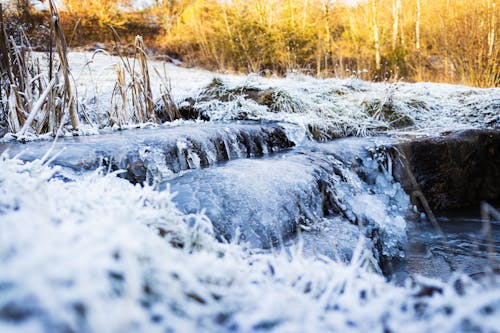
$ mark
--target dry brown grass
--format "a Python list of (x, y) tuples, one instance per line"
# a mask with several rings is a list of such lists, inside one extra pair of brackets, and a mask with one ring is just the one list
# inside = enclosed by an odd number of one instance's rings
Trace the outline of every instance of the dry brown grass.
[(105, 120), (96, 115), (98, 124), (94, 124), (83, 108), (78, 109), (77, 94), (72, 78), (67, 57), (68, 49), (64, 32), (61, 25), (58, 11), (53, 0), (49, 0), (50, 18), (50, 34), (48, 51), (44, 60), (39, 56), (34, 56), (27, 37), (22, 33), (23, 29), (19, 29), (21, 37), (16, 39), (7, 30), (4, 19), (3, 7), (0, 8), (0, 68), (2, 72), (0, 84), (0, 135), (11, 133), (19, 139), (23, 139), (28, 135), (51, 133), (55, 135), (62, 129), (66, 132), (70, 131), (74, 134), (78, 134), (82, 121), (97, 127), (112, 126), (119, 126), (142, 123), (156, 123), (175, 120), (180, 117), (172, 96), (170, 84), (167, 78), (165, 67), (162, 75), (156, 68), (155, 70), (160, 82), (160, 95), (156, 101), (153, 94), (151, 74), (145, 44), (141, 36), (136, 36), (132, 54), (122, 54), (123, 46), (119, 41), (118, 34), (112, 29), (117, 42), (116, 49), (121, 60), (116, 66), (116, 82), (111, 105)]
[(58, 21), (58, 12), (52, 0), (49, 3), (52, 17), (51, 30), (50, 49), (54, 42), (57, 52), (57, 58), (52, 52), (48, 53), (48, 68), (41, 68), (40, 58), (33, 57), (28, 39), (21, 33), (22, 38), (18, 40), (8, 35), (4, 20), (3, 8), (0, 14), (1, 22), (0, 48), (2, 52), (1, 63), (2, 74), (1, 89), (1, 94), (8, 96), (6, 105), (2, 105), (3, 123), (3, 131), (12, 133), (19, 138), (23, 138), (29, 134), (55, 133), (65, 121), (65, 115), (69, 116), (71, 124), (71, 130), (76, 134), (79, 128), (79, 121), (71, 85), (69, 68), (66, 56), (67, 50), (65, 39)]
[(149, 61), (145, 45), (141, 36), (136, 36), (134, 47), (134, 51), (131, 57), (128, 57), (121, 52), (120, 39), (115, 30), (116, 53), (117, 52), (121, 62), (115, 65), (116, 76), (117, 78), (112, 99), (112, 106), (113, 114), (109, 114), (113, 125), (121, 126), (126, 124), (141, 123), (157, 123), (165, 121), (171, 121), (181, 118), (173, 99), (170, 85), (165, 67), (162, 74), (155, 68), (154, 70), (161, 82), (161, 92), (158, 100), (154, 99), (153, 92)]

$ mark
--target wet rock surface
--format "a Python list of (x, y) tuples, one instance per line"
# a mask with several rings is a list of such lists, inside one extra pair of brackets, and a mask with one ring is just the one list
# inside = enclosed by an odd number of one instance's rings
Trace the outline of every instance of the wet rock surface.
[(500, 202), (500, 130), (465, 130), (432, 137), (418, 138), (399, 143), (394, 147), (397, 149), (394, 176), (400, 182), (409, 194), (421, 190), (433, 210), (478, 206), (481, 201)]

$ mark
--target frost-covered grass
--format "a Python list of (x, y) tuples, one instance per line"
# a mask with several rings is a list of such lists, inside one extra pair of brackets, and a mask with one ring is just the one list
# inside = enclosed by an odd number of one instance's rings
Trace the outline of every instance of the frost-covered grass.
[[(210, 90), (202, 92), (194, 108), (209, 115), (210, 119), (239, 119), (243, 117), (251, 119), (268, 119), (292, 122), (320, 132), (328, 138), (352, 135), (366, 135), (394, 129), (432, 130), (493, 127), (498, 128), (500, 121), (500, 89), (477, 89), (461, 86), (427, 83), (410, 84), (406, 83), (374, 83), (353, 79), (320, 79), (304, 76), (292, 75), (283, 79), (269, 79), (256, 76), (250, 76), (238, 79), (234, 77), (222, 77), (220, 90), (226, 90), (225, 99), (213, 98)], [(249, 88), (263, 92), (270, 91), (271, 98), (261, 101), (249, 97), (247, 92)]]
[[(302, 125), (319, 138), (352, 135), (365, 135), (388, 130), (403, 128), (415, 130), (444, 130), (475, 127), (500, 127), (500, 88), (480, 89), (454, 85), (427, 83), (374, 83), (353, 79), (319, 79), (302, 75), (290, 75), (284, 78), (266, 78), (256, 75), (241, 75), (219, 74), (202, 70), (181, 68), (172, 64), (166, 64), (166, 74), (171, 81), (172, 93), (178, 106), (182, 108), (188, 98), (194, 101), (193, 109), (206, 115), (212, 120), (255, 119), (280, 120)], [(69, 57), (73, 67), (82, 103), (93, 112), (105, 112), (111, 105), (111, 94), (116, 80), (113, 65), (120, 59), (102, 54), (70, 53)], [(152, 85), (154, 95), (160, 95), (160, 79), (155, 78)], [(248, 95), (249, 90), (265, 92), (257, 98)], [(151, 60), (150, 67), (160, 69), (164, 64)], [(215, 77), (218, 86), (212, 85)]]
[(445, 283), (421, 279), (404, 287), (395, 286), (369, 269), (369, 251), (358, 248), (351, 264), (338, 263), (324, 258), (310, 258), (302, 255), (300, 244), (286, 252), (259, 252), (248, 249), (243, 245), (218, 243), (214, 237), (210, 222), (202, 215), (183, 216), (172, 203), (172, 195), (169, 191), (159, 192), (150, 187), (134, 186), (112, 174), (104, 176), (98, 172), (66, 183), (57, 178), (57, 169), (47, 167), (39, 162), (24, 163), (4, 156), (0, 159), (0, 332), (251, 332), (261, 331), (284, 332), (443, 332), (473, 331), (494, 332), (500, 327), (500, 289), (498, 281), (475, 282), (463, 277)]
[[(139, 116), (143, 104), (149, 105), (149, 112), (153, 114), (151, 102), (155, 102), (156, 117), (150, 116), (156, 122), (167, 119), (159, 114), (165, 111), (165, 105), (190, 108), (192, 114), (200, 113), (211, 120), (278, 120), (300, 125), (316, 139), (327, 139), (352, 135), (368, 135), (393, 130), (426, 131), (432, 133), (438, 131), (469, 128), (500, 128), (500, 88), (481, 89), (455, 85), (428, 83), (374, 83), (354, 79), (320, 79), (302, 75), (291, 74), (284, 78), (266, 78), (256, 75), (236, 75), (216, 73), (203, 70), (185, 68), (156, 61), (149, 61), (148, 73), (148, 98), (144, 97), (141, 89), (133, 92), (134, 83), (142, 77), (136, 70), (140, 61), (111, 56), (104, 52), (69, 52), (68, 58), (79, 109), (80, 123), (78, 134), (83, 135), (96, 134), (98, 129), (109, 127), (127, 128), (143, 125)], [(120, 79), (117, 75), (124, 64), (134, 69), (129, 69), (129, 73)], [(214, 90), (214, 79), (221, 84)], [(34, 139), (28, 131), (25, 139)], [(253, 91), (259, 96), (250, 96), (249, 91)], [(38, 59), (45, 58), (39, 53)], [(168, 96), (168, 101), (161, 97)]]

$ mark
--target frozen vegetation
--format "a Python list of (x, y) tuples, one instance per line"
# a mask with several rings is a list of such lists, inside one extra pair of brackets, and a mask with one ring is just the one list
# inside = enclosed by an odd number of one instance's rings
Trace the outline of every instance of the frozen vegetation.
[[(138, 121), (136, 105), (144, 103), (145, 88), (150, 86), (152, 102), (156, 103), (155, 112), (161, 112), (165, 105), (164, 97), (172, 98), (171, 102), (180, 110), (180, 120), (168, 123), (173, 125), (192, 120), (275, 120), (288, 122), (304, 127), (314, 139), (322, 140), (354, 135), (366, 135), (394, 130), (423, 131), (428, 133), (461, 128), (498, 128), (500, 121), (500, 88), (481, 89), (447, 84), (425, 83), (384, 82), (378, 83), (362, 81), (353, 76), (349, 79), (319, 79), (292, 72), (284, 78), (244, 75), (218, 74), (202, 70), (185, 68), (157, 61), (148, 61), (148, 78), (153, 84), (144, 84), (140, 61), (136, 59), (123, 60), (101, 51), (67, 53), (77, 98), (81, 125), (78, 131), (80, 135), (97, 134), (100, 129), (108, 127), (121, 128), (154, 125)], [(35, 58), (41, 61), (41, 67), (45, 68), (46, 54), (35, 54)], [(63, 133), (70, 135), (69, 119), (64, 119)], [(34, 139), (32, 128), (22, 134), (23, 139)], [(46, 116), (41, 113), (34, 116), (35, 123)], [(164, 116), (158, 114), (160, 123), (165, 121)]]
[(495, 332), (498, 328), (500, 292), (497, 281), (485, 280), (478, 282), (458, 276), (446, 283), (420, 279), (401, 287), (389, 283), (380, 275), (372, 271), (371, 252), (358, 245), (350, 263), (346, 264), (323, 258), (315, 259), (303, 256), (300, 243), (286, 251), (267, 252), (252, 250), (234, 243), (219, 243), (214, 238), (211, 223), (202, 215), (183, 215), (174, 207), (170, 191), (158, 192), (149, 187), (134, 186), (112, 174), (102, 176), (98, 172), (71, 182), (64, 182), (52, 176), (58, 171), (39, 162), (25, 163), (3, 156), (0, 162), (0, 264), (0, 332), (240, 332), (261, 331), (284, 332), (447, 332), (468, 331)]
[[(390, 162), (377, 152), (375, 142), (359, 139), (320, 144), (314, 141), (354, 135), (399, 132), (428, 133), (467, 128), (500, 128), (500, 90), (426, 83), (371, 83), (358, 80), (317, 79), (294, 74), (282, 79), (212, 73), (168, 64), (166, 68), (176, 106), (188, 116), (163, 126), (187, 125), (151, 140), (152, 130), (131, 138), (124, 147), (109, 138), (107, 149), (126, 157), (135, 148), (144, 165), (138, 165), (163, 177), (161, 185), (136, 185), (103, 168), (77, 174), (51, 164), (52, 154), (28, 163), (6, 152), (0, 156), (0, 332), (393, 332), (497, 332), (500, 325), (500, 278), (498, 274), (475, 280), (458, 273), (445, 282), (414, 276), (401, 286), (387, 280), (380, 272), (380, 256), (402, 257), (406, 234), (405, 218), (412, 212), (408, 197), (392, 177)], [(117, 58), (100, 53), (69, 53), (80, 106), (90, 121), (80, 128), (80, 134), (96, 134), (105, 127), (118, 128), (107, 121), (120, 105), (115, 93)], [(95, 157), (93, 142), (85, 138), (88, 150), (73, 150), (73, 154)], [(237, 120), (263, 120), (259, 133), (249, 134), (254, 126)], [(169, 82), (158, 79), (152, 88), (157, 97)], [(269, 126), (281, 127), (277, 135), (258, 134)], [(295, 229), (306, 231), (293, 239), (279, 239)], [(154, 127), (158, 124), (128, 124), (121, 127)], [(202, 120), (227, 121), (209, 126)], [(323, 217), (330, 209), (337, 217)], [(281, 229), (277, 236), (265, 229)], [(169, 157), (183, 159), (178, 166)], [(278, 142), (283, 130), (286, 144)], [(327, 198), (327, 207), (317, 200)], [(150, 62), (162, 72), (160, 63)], [(365, 231), (356, 226), (364, 221)], [(225, 156), (217, 156), (222, 146)], [(25, 139), (36, 138), (28, 132)], [(191, 133), (180, 133), (190, 127)], [(329, 251), (334, 243), (337, 251)]]
[[(150, 61), (150, 72), (153, 79), (153, 95), (158, 97), (170, 82), (173, 97), (179, 108), (186, 108), (199, 114), (202, 119), (219, 120), (263, 119), (284, 121), (300, 125), (307, 129), (318, 139), (356, 135), (365, 135), (397, 129), (429, 132), (462, 128), (498, 128), (500, 123), (500, 88), (482, 89), (454, 85), (430, 83), (373, 83), (355, 79), (318, 79), (298, 74), (290, 74), (285, 78), (266, 78), (256, 75), (245, 76), (241, 75), (220, 74)], [(79, 92), (79, 98), (89, 114), (106, 114), (110, 112), (116, 79), (114, 64), (119, 63), (119, 58), (100, 53), (70, 53), (69, 58)]]

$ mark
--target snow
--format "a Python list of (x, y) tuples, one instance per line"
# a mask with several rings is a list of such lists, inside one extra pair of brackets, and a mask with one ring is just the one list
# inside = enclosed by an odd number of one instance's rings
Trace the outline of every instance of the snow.
[[(363, 236), (351, 225), (339, 226), (340, 219), (319, 219), (313, 229), (325, 231), (325, 237), (318, 239), (328, 246), (330, 237), (342, 231), (347, 241), (359, 245), (350, 247), (349, 259), (338, 260), (327, 251), (311, 248), (309, 235), (283, 248), (256, 249), (241, 241), (237, 229), (232, 242), (218, 242), (214, 224), (203, 211), (201, 202), (193, 211), (182, 210), (173, 203), (187, 193), (195, 193), (192, 181), (183, 184), (186, 191), (175, 196), (168, 185), (161, 191), (151, 186), (135, 186), (113, 173), (66, 174), (46, 161), (22, 162), (3, 153), (0, 159), (0, 332), (9, 332), (343, 332), (496, 332), (500, 326), (500, 283), (498, 274), (476, 282), (465, 276), (454, 275), (446, 282), (415, 277), (402, 286), (389, 282), (377, 272), (376, 261)], [(221, 74), (166, 64), (176, 102), (181, 103), (188, 97), (200, 98), (195, 107), (210, 114), (213, 119), (237, 119), (243, 111), (253, 119), (279, 120), (291, 124), (286, 128), (297, 144), (305, 141), (307, 129), (311, 126), (335, 128), (341, 134), (366, 134), (393, 129), (393, 124), (383, 117), (370, 115), (367, 107), (388, 102), (397, 114), (412, 120), (413, 126), (404, 130), (436, 133), (447, 129), (498, 126), (500, 98), (499, 89), (478, 89), (440, 84), (372, 83), (357, 80), (317, 79), (293, 74), (283, 79)], [(353, 220), (367, 220), (366, 227), (379, 229), (384, 240), (383, 255), (399, 255), (405, 229), (403, 218), (408, 201), (401, 188), (388, 176), (390, 169), (374, 174), (367, 187), (346, 163), (340, 175), (330, 174), (332, 179), (347, 179), (336, 188), (338, 206)], [(214, 173), (210, 169), (186, 173), (184, 179), (221, 178), (234, 179), (248, 196), (239, 199), (255, 198), (256, 204), (269, 206), (267, 219), (282, 208), (275, 205), (279, 196), (288, 196), (292, 188), (306, 191), (312, 177), (300, 162), (308, 155), (279, 160), (272, 171), (264, 160), (238, 160)], [(108, 113), (115, 81), (113, 63), (119, 59), (102, 53), (69, 53), (79, 100), (91, 113), (102, 114)], [(280, 112), (240, 95), (225, 101), (202, 101), (203, 90), (216, 77), (220, 78), (226, 90), (243, 87), (283, 91)], [(383, 156), (372, 150), (364, 168), (378, 168)], [(343, 143), (324, 145), (318, 154), (336, 155)], [(266, 197), (263, 188), (284, 182), (291, 184)], [(244, 178), (240, 171), (256, 165), (256, 179)], [(153, 164), (164, 157), (154, 150), (150, 157)], [(81, 133), (96, 133), (91, 125)], [(195, 157), (191, 157), (194, 168), (201, 163)], [(158, 96), (160, 84), (154, 84), (154, 93)], [(162, 66), (160, 62), (151, 62), (152, 66)]]
[[(438, 132), (468, 128), (500, 128), (500, 88), (481, 89), (447, 84), (425, 83), (382, 82), (378, 83), (362, 81), (355, 78), (343, 79), (322, 79), (292, 73), (284, 78), (216, 73), (193, 68), (185, 68), (171, 63), (149, 60), (153, 97), (158, 100), (165, 91), (165, 86), (170, 86), (174, 101), (178, 107), (189, 105), (212, 120), (237, 120), (241, 119), (281, 121), (300, 126), (305, 130), (324, 138), (358, 135), (362, 136), (394, 130), (401, 130), (434, 134)], [(99, 129), (112, 127), (110, 116), (123, 107), (121, 97), (114, 93), (117, 80), (115, 68), (123, 62), (119, 57), (111, 56), (103, 49), (93, 52), (69, 52), (68, 58), (78, 100), (81, 122), (80, 135), (96, 135)], [(249, 89), (272, 93), (271, 100), (258, 102), (245, 92)], [(134, 111), (129, 91), (125, 108), (130, 120)], [(121, 124), (120, 129), (141, 126), (154, 126), (154, 124), (138, 124), (132, 122)], [(139, 62), (129, 59), (130, 66), (139, 72)], [(207, 89), (214, 79), (221, 84), (215, 88)], [(24, 139), (31, 140), (38, 138), (28, 131)], [(46, 59), (46, 54), (34, 53), (38, 59)], [(126, 72), (126, 81), (130, 82), (130, 75)], [(225, 98), (214, 96), (215, 91)], [(84, 118), (90, 119), (92, 123), (85, 123)], [(184, 122), (168, 123), (173, 126)], [(7, 134), (5, 139), (12, 139), (11, 135)], [(72, 134), (62, 130), (63, 135)]]
[[(0, 166), (0, 332), (61, 332), (70, 330), (80, 332), (251, 332), (263, 330), (275, 332), (334, 331), (351, 332), (382, 331), (405, 332), (442, 332), (473, 331), (492, 332), (499, 328), (500, 290), (497, 276), (477, 283), (465, 277), (455, 277), (447, 283), (430, 280), (416, 281), (401, 287), (389, 283), (372, 269), (371, 253), (358, 246), (350, 263), (302, 255), (301, 242), (285, 251), (262, 252), (234, 243), (220, 243), (215, 240), (210, 221), (203, 214), (183, 215), (173, 204), (173, 196), (168, 190), (159, 192), (150, 187), (135, 186), (111, 174), (104, 176), (97, 172), (68, 182), (63, 182), (52, 176), (59, 171), (39, 162), (23, 163), (2, 155)], [(438, 290), (428, 297), (423, 290)]]
[[(186, 105), (186, 99), (192, 97), (195, 101), (194, 108), (209, 115), (212, 120), (222, 120), (241, 119), (242, 115), (249, 119), (262, 119), (282, 121), (300, 125), (304, 128), (313, 127), (333, 130), (337, 136), (356, 135), (365, 135), (377, 132), (390, 130), (405, 126), (405, 130), (433, 133), (456, 129), (493, 127), (498, 128), (500, 121), (500, 88), (481, 89), (462, 86), (435, 83), (371, 82), (362, 81), (355, 78), (345, 79), (320, 79), (297, 74), (290, 74), (284, 78), (271, 77), (267, 78), (256, 75), (240, 75), (216, 73), (198, 69), (180, 67), (173, 64), (150, 60), (150, 72), (152, 76), (153, 95), (159, 98), (161, 82), (166, 78), (158, 78), (157, 72), (166, 74), (171, 83), (174, 100), (179, 105)], [(89, 112), (104, 114), (110, 111), (112, 94), (116, 79), (114, 64), (121, 62), (118, 57), (109, 56), (106, 52), (99, 51), (94, 53), (84, 52), (71, 52), (68, 56), (79, 93), (79, 98)], [(272, 106), (259, 104), (244, 94), (245, 87), (263, 90), (270, 89), (276, 92), (278, 97)], [(229, 94), (229, 100), (222, 100), (215, 98), (205, 99), (206, 87), (215, 79), (221, 80), (222, 86), (217, 88)]]

